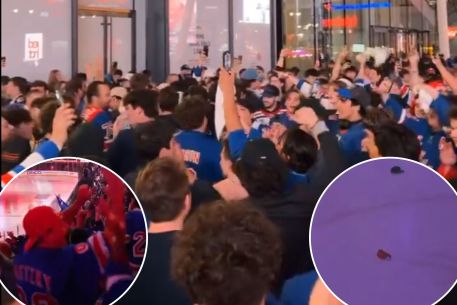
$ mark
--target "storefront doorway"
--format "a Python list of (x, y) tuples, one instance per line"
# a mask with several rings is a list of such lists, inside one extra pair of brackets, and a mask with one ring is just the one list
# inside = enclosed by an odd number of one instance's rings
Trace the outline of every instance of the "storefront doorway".
[(130, 9), (101, 7), (80, 7), (78, 9), (78, 71), (83, 71), (91, 75), (90, 76), (100, 78), (100, 75), (95, 76), (94, 74), (101, 74), (105, 75), (110, 72), (110, 68), (114, 62), (118, 62), (118, 68), (122, 70), (126, 73), (136, 66), (136, 60), (135, 56), (136, 52), (135, 29), (135, 11)]

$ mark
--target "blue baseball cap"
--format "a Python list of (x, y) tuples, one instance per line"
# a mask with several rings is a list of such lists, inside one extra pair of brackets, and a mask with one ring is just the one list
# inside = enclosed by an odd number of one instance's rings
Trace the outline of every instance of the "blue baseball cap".
[(338, 89), (338, 91), (337, 91), (340, 97), (347, 100), (352, 99), (353, 97), (352, 93), (349, 89), (345, 88), (340, 88), (342, 89)]
[(246, 69), (241, 73), (240, 78), (243, 80), (258, 80), (259, 78), (259, 76), (256, 69)]

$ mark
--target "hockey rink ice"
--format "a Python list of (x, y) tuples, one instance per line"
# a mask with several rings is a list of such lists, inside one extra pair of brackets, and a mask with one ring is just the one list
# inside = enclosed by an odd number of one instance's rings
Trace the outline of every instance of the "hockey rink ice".
[(59, 211), (59, 207), (56, 202), (56, 195), (59, 195), (66, 202), (76, 186), (79, 179), (77, 173), (56, 171), (26, 171), (10, 183), (1, 194), (0, 199), (0, 233), (4, 234), (6, 232), (11, 231), (15, 234), (23, 234), (22, 224), (22, 220), (27, 211), (34, 207), (44, 205), (48, 205)]

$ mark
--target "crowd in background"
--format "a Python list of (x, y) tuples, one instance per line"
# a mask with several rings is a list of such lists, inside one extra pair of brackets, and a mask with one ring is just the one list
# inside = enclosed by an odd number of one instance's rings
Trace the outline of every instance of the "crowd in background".
[(102, 80), (88, 80), (84, 74), (77, 74), (65, 83), (58, 71), (51, 71), (49, 82), (39, 81), (29, 82), (21, 77), (2, 77), (2, 186), (31, 162), (61, 155), (83, 157), (105, 164), (121, 176), (133, 187), (145, 210), (149, 221), (149, 253), (139, 280), (118, 304), (202, 304), (206, 305), (235, 304), (340, 304), (329, 292), (318, 277), (311, 259), (308, 240), (311, 216), (318, 199), (328, 184), (348, 167), (369, 159), (392, 156), (411, 159), (428, 165), (455, 186), (457, 179), (457, 61), (424, 54), (392, 54), (386, 49), (378, 48), (356, 56), (344, 48), (333, 62), (316, 62), (316, 67), (301, 71), (298, 67), (285, 68), (289, 50), (282, 50), (276, 67), (268, 71), (261, 67), (245, 67), (239, 58), (234, 59), (232, 68), (215, 70), (205, 67), (204, 55), (196, 67), (182, 66), (179, 74), (170, 74), (165, 83), (153, 84), (148, 71), (125, 74), (116, 67)]

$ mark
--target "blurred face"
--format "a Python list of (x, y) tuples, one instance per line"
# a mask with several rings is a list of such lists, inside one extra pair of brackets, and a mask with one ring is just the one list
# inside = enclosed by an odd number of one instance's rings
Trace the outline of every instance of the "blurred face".
[(144, 112), (141, 107), (137, 107), (135, 108), (130, 104), (129, 104), (125, 106), (125, 113), (129, 122), (134, 125), (142, 122), (144, 118)]
[(27, 95), (26, 102), (27, 107), (30, 109), (33, 101), (38, 98), (44, 97), (44, 95), (42, 95), (39, 93), (34, 91), (34, 92), (31, 93)]
[(112, 96), (110, 101), (109, 108), (113, 110), (119, 110), (119, 108), (121, 104), (122, 99), (121, 98), (116, 96)]
[(300, 96), (298, 93), (294, 92), (293, 92), (289, 94), (288, 97), (285, 102), (285, 105), (287, 109), (290, 113), (294, 112), (300, 103)]
[(277, 106), (277, 97), (263, 97), (262, 99), (265, 110), (266, 109), (270, 111), (274, 110)]
[(11, 81), (10, 80), (6, 86), (5, 91), (5, 93), (11, 98), (15, 98), (20, 95), (20, 92), (18, 87), (14, 85), (15, 84)]
[(30, 114), (35, 125), (36, 126), (38, 127), (40, 122), (40, 116), (41, 110), (39, 108), (33, 107), (30, 110)]
[(457, 118), (451, 118), (450, 121), (450, 127), (451, 131), (450, 135), (456, 145), (457, 143)]
[(94, 97), (96, 105), (97, 105), (101, 108), (106, 108), (108, 107), (111, 100), (110, 93), (110, 89), (108, 85), (102, 84), (104, 85), (99, 85), (98, 90), (98, 96), (96, 97)]
[(390, 79), (386, 78), (385, 78), (377, 88), (376, 92), (377, 91), (380, 94), (386, 94), (390, 93), (392, 86), (392, 81)]
[(337, 90), (338, 89), (334, 86), (329, 86), (328, 95), (329, 100), (330, 104), (334, 105), (336, 107), (337, 104), (339, 100), (339, 96)]
[(367, 73), (369, 80), (370, 78), (371, 83), (375, 83), (379, 82), (379, 81), (381, 77), (377, 72), (376, 70), (372, 69), (367, 69), (368, 72)]
[(43, 87), (31, 87), (31, 91), (32, 91), (40, 97), (44, 97), (47, 93), (46, 89)]
[(11, 133), (11, 128), (7, 121), (2, 116), (1, 119), (1, 141), (4, 142), (5, 142), (10, 135)]
[(33, 137), (33, 125), (34, 127), (33, 120), (32, 122), (22, 123), (18, 126), (15, 129), (16, 134), (26, 139), (27, 139), (31, 140)]
[(59, 81), (63, 81), (63, 77), (61, 72), (59, 71), (57, 71), (55, 75), (58, 82)]
[(337, 112), (339, 116), (339, 119), (346, 120), (350, 120), (354, 113), (354, 109), (351, 104), (351, 101), (349, 100), (344, 100), (338, 99), (338, 101), (336, 105)]
[(352, 80), (354, 80), (356, 78), (357, 74), (355, 71), (347, 71), (345, 74), (346, 77)]
[(274, 76), (270, 78), (270, 84), (275, 86), (276, 87), (280, 90), (282, 89), (282, 83), (278, 77)]
[(428, 123), (433, 130), (439, 130), (441, 129), (441, 125), (439, 119), (439, 118), (435, 111), (431, 110), (433, 111), (430, 111), (427, 117), (427, 119)]

